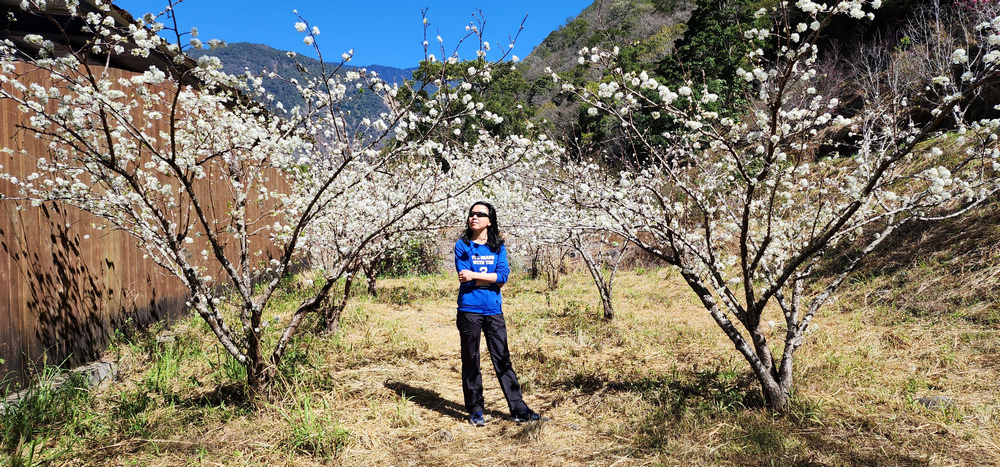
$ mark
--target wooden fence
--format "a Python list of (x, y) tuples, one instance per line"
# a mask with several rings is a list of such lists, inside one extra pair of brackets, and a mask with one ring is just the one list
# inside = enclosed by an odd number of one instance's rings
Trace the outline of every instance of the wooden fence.
[[(63, 204), (49, 202), (35, 208), (24, 202), (0, 199), (0, 360), (0, 393), (24, 386), (43, 365), (75, 366), (99, 358), (116, 330), (130, 331), (183, 313), (188, 296), (186, 287), (170, 273), (144, 257), (134, 238), (120, 231), (98, 230), (91, 225), (101, 222), (89, 214)], [(0, 98), (0, 147), (17, 147), (42, 156), (48, 152), (48, 144), (17, 128), (28, 119), (10, 100)], [(22, 178), (36, 170), (34, 159), (0, 153), (0, 164), (7, 173)], [(200, 197), (211, 197), (213, 206), (226, 206), (225, 190), (212, 190), (213, 183), (209, 180), (197, 188)], [(9, 183), (0, 179), (0, 192), (6, 197), (17, 197), (17, 190)], [(273, 253), (266, 239), (257, 238), (253, 248)], [(29, 78), (47, 86), (47, 74), (34, 71)], [(113, 79), (132, 77), (135, 73), (111, 69)], [(149, 130), (155, 133), (167, 128), (162, 121)], [(278, 177), (271, 177), (269, 183), (277, 185), (284, 182)]]

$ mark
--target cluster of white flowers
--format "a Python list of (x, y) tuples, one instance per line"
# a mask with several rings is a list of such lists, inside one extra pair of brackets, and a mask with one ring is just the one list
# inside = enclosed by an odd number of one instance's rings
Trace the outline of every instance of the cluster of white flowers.
[[(240, 361), (254, 360), (219, 312), (214, 282), (229, 282), (240, 304), (239, 327), (250, 334), (260, 332), (260, 312), (268, 294), (252, 289), (263, 271), (255, 266), (262, 261), (280, 278), (298, 251), (311, 251), (327, 260), (331, 276), (348, 272), (355, 264), (412, 235), (462, 221), (452, 215), (457, 197), (513, 166), (552, 149), (554, 143), (521, 137), (496, 139), (478, 127), (476, 144), (431, 138), (436, 127), (460, 134), (466, 118), (477, 116), (498, 125), (504, 117), (485, 110), (472, 93), (472, 82), (489, 82), (496, 64), (483, 63), (458, 85), (426, 97), (415, 90), (405, 93), (365, 71), (280, 77), (274, 72), (233, 76), (225, 74), (217, 57), (201, 57), (187, 75), (170, 75), (156, 68), (122, 79), (100, 67), (79, 67), (76, 55), (38, 61), (33, 66), (53, 71), (51, 85), (25, 84), (7, 77), (16, 71), (14, 45), (6, 40), (0, 47), (4, 83), (0, 97), (18, 102), (32, 128), (52, 143), (49, 156), (18, 155), (37, 159), (37, 170), (24, 176), (4, 174), (32, 203), (57, 198), (106, 220), (108, 225), (133, 235), (145, 256), (176, 275), (192, 290), (191, 305), (209, 321), (223, 345)], [(163, 44), (156, 32), (164, 27), (150, 14), (128, 28), (128, 36), (114, 34), (115, 21), (93, 12), (84, 18), (88, 27), (103, 39), (81, 53), (130, 51), (142, 57)], [(347, 84), (365, 87), (380, 96), (389, 108), (380, 118), (364, 119), (362, 132), (348, 127), (340, 110), (347, 97)], [(272, 103), (274, 98), (263, 86), (265, 76), (293, 83), (307, 103), (289, 110), (282, 119), (262, 115), (262, 107), (234, 94), (234, 89)], [(294, 27), (312, 45), (320, 29), (301, 20)], [(41, 36), (28, 36), (27, 41), (44, 49), (53, 49)], [(271, 262), (255, 237), (270, 243)], [(194, 75), (202, 82), (197, 90), (184, 83)], [(193, 29), (187, 46), (203, 46)], [(167, 49), (180, 53), (180, 44), (168, 44)], [(341, 57), (350, 61), (353, 50)]]
[(968, 55), (964, 49), (958, 48), (953, 52), (952, 56), (952, 60), (954, 64), (962, 64), (967, 63), (969, 59)]
[[(762, 49), (751, 50), (737, 76), (753, 85), (758, 99), (744, 115), (721, 117), (717, 108), (723, 98), (691, 80), (669, 89), (647, 71), (625, 72), (615, 65), (618, 49), (582, 48), (577, 61), (605, 69), (605, 78), (594, 86), (559, 85), (586, 105), (587, 113), (617, 119), (651, 150), (641, 165), (614, 172), (591, 160), (565, 160), (562, 148), (543, 135), (498, 138), (477, 124), (505, 122), (476, 96), (503, 63), (479, 62), (459, 77), (444, 74), (408, 90), (386, 83), (373, 73), (353, 70), (341, 74), (305, 71), (301, 76), (266, 75), (293, 83), (307, 104), (288, 110), (286, 118), (270, 118), (232, 93), (233, 88), (268, 101), (262, 75), (226, 76), (218, 59), (204, 56), (190, 72), (204, 83), (199, 91), (156, 69), (124, 79), (87, 75), (73, 58), (38, 62), (55, 71), (52, 85), (24, 84), (9, 78), (12, 45), (0, 46), (4, 83), (0, 97), (19, 102), (33, 128), (53, 142), (50, 156), (37, 159), (37, 171), (25, 176), (5, 175), (30, 200), (63, 199), (134, 235), (149, 257), (177, 275), (192, 289), (192, 306), (219, 324), (215, 332), (224, 340), (227, 325), (218, 318), (210, 282), (230, 281), (244, 302), (240, 324), (245, 331), (261, 329), (254, 263), (268, 259), (251, 238), (266, 238), (281, 254), (267, 265), (281, 277), (297, 250), (321, 259), (331, 281), (353, 273), (384, 251), (440, 229), (459, 229), (471, 202), (486, 198), (503, 207), (504, 228), (522, 247), (539, 240), (560, 246), (586, 232), (611, 231), (680, 267), (685, 279), (709, 291), (720, 305), (715, 319), (739, 315), (755, 305), (745, 297), (797, 296), (793, 286), (820, 251), (847, 239), (867, 239), (872, 227), (922, 215), (959, 198), (973, 203), (998, 190), (998, 121), (974, 122), (947, 151), (934, 146), (919, 164), (907, 155), (926, 134), (912, 125), (901, 138), (898, 114), (873, 105), (850, 119), (838, 114), (842, 103), (824, 94), (814, 41), (829, 14), (864, 17), (878, 2), (844, 1), (832, 6), (801, 0), (796, 4), (809, 19), (794, 25), (746, 31), (748, 39), (786, 38), (777, 69), (765, 62)], [(963, 68), (960, 80), (927, 77), (940, 102), (934, 115), (954, 114), (966, 89), (996, 72), (1000, 19), (982, 24), (979, 47), (953, 47), (944, 61)], [(145, 51), (161, 45), (146, 16), (116, 42), (104, 15), (87, 16), (87, 26), (108, 40), (94, 46), (112, 52), (128, 39)], [(349, 128), (340, 110), (348, 96), (348, 84), (374, 92), (388, 105), (382, 116), (361, 119), (361, 129)], [(854, 152), (829, 163), (817, 156), (823, 134), (844, 129), (860, 140)], [(638, 114), (677, 123), (660, 144), (632, 125)], [(294, 25), (311, 46), (320, 31), (303, 20)], [(789, 311), (785, 327), (805, 331), (809, 320)], [(208, 188), (232, 198), (223, 204), (198, 198)], [(476, 25), (467, 27), (480, 43), (480, 58), (491, 48)], [(39, 35), (24, 39), (43, 48), (50, 47)], [(83, 150), (65, 149), (73, 141), (84, 141)], [(229, 337), (239, 359), (238, 339)], [(192, 30), (190, 46), (200, 46)], [(235, 257), (225, 245), (238, 245)]]
[[(525, 174), (538, 180), (528, 193), (544, 197), (577, 229), (608, 229), (679, 265), (686, 279), (711, 292), (718, 323), (726, 316), (744, 319), (748, 310), (762, 305), (747, 302), (747, 297), (801, 297), (798, 280), (808, 280), (809, 268), (818, 259), (816, 252), (848, 240), (864, 240), (867, 252), (905, 219), (926, 217), (931, 212), (962, 211), (1000, 190), (997, 121), (970, 122), (948, 151), (935, 147), (926, 152), (933, 162), (917, 169), (912, 156), (916, 142), (935, 136), (928, 130), (897, 118), (909, 102), (903, 97), (888, 102), (872, 98), (852, 119), (841, 115), (841, 101), (824, 95), (823, 78), (816, 68), (816, 34), (833, 14), (867, 18), (880, 2), (845, 1), (831, 5), (802, 0), (796, 4), (810, 19), (784, 29), (750, 29), (745, 36), (756, 41), (775, 36), (786, 39), (779, 62), (765, 62), (762, 49), (752, 50), (737, 75), (758, 90), (750, 111), (738, 118), (722, 117), (709, 106), (722, 98), (688, 81), (673, 90), (656, 82), (649, 73), (625, 73), (598, 52), (579, 50), (578, 62), (603, 65), (604, 79), (595, 87), (561, 86), (585, 104), (589, 116), (604, 112), (617, 119), (650, 153), (640, 167), (631, 167), (616, 175), (584, 163), (564, 162), (557, 168)], [(947, 113), (961, 123), (961, 98), (997, 73), (1000, 19), (983, 23), (974, 47), (952, 45), (938, 60), (943, 65), (939, 76), (925, 77), (939, 87), (935, 117)], [(802, 302), (809, 311), (787, 301), (780, 304), (793, 339), (785, 344), (797, 345), (815, 310), (830, 297), (829, 293), (818, 293)], [(852, 154), (834, 155), (835, 163), (819, 160), (823, 134), (844, 130), (860, 140)], [(644, 129), (631, 126), (638, 114), (670, 119), (682, 128), (659, 135), (668, 143), (654, 143)], [(960, 81), (948, 79), (954, 65), (962, 66)], [(547, 216), (537, 216), (531, 227), (537, 231)], [(649, 96), (656, 89), (659, 100)]]

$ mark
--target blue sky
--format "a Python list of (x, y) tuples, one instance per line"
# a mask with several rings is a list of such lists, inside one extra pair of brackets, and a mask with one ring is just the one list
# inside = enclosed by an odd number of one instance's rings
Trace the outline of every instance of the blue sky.
[[(231, 1), (208, 0), (185, 0), (175, 8), (180, 27), (187, 31), (193, 26), (198, 28), (199, 38), (204, 41), (215, 38), (230, 42), (255, 42), (314, 56), (313, 50), (302, 42), (303, 35), (295, 30), (294, 25), (299, 20), (292, 10), (296, 10), (312, 26), (318, 26), (321, 32), (317, 41), (327, 61), (338, 59), (343, 52), (354, 48), (355, 54), (351, 64), (361, 66), (376, 64), (403, 68), (414, 66), (423, 59), (421, 10), (426, 8), (429, 21), (428, 38), (431, 53), (441, 56), (436, 36), (440, 34), (449, 53), (466, 33), (465, 26), (474, 20), (473, 16), (480, 8), (486, 19), (485, 37), (494, 47), (488, 58), (499, 59), (495, 45), (499, 43), (506, 47), (527, 13), (523, 31), (515, 45), (513, 54), (523, 58), (551, 32), (591, 4), (593, 0), (513, 0), (485, 2), (446, 0), (407, 1), (403, 0), (298, 0), (276, 1), (254, 0)], [(118, 0), (114, 3), (137, 17), (146, 12), (158, 13), (164, 9), (167, 0)], [(461, 58), (474, 58), (475, 48), (460, 49)]]

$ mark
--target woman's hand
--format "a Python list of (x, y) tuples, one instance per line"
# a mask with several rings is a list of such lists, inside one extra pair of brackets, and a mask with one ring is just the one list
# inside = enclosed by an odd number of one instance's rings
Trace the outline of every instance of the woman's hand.
[(476, 273), (470, 270), (461, 270), (458, 274), (459, 281), (464, 283), (465, 282), (475, 281), (475, 286), (485, 286), (496, 282), (497, 275), (494, 273)]
[(462, 270), (458, 272), (458, 277), (460, 282), (468, 282), (476, 279), (473, 277), (474, 273), (470, 270)]

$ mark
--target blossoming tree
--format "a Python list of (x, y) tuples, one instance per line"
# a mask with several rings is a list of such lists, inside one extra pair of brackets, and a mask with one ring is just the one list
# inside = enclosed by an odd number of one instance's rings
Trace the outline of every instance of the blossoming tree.
[[(851, 0), (830, 5), (801, 0), (796, 16), (780, 9), (773, 13), (775, 28), (745, 30), (747, 39), (777, 41), (779, 56), (766, 63), (761, 49), (751, 51), (738, 75), (753, 86), (750, 104), (739, 117), (729, 118), (709, 110), (720, 97), (692, 82), (671, 90), (646, 72), (624, 72), (615, 65), (616, 51), (581, 50), (581, 59), (607, 69), (605, 81), (586, 89), (564, 84), (563, 91), (575, 94), (595, 112), (613, 116), (652, 157), (616, 172), (580, 164), (576, 170), (538, 171), (536, 183), (552, 186), (553, 195), (569, 206), (600, 212), (605, 227), (678, 268), (681, 276), (748, 363), (759, 382), (767, 407), (780, 410), (788, 406), (793, 388), (793, 360), (814, 317), (862, 260), (904, 223), (956, 216), (973, 208), (997, 192), (1000, 151), (997, 146), (999, 119), (963, 122), (945, 150), (939, 147), (941, 122), (947, 117), (960, 118), (977, 90), (997, 80), (1000, 55), (1000, 17), (977, 23), (972, 34), (949, 41), (947, 76), (924, 76), (931, 115), (925, 120), (914, 120), (915, 96), (885, 82), (863, 97), (863, 107), (847, 119), (837, 97), (820, 94), (823, 76), (816, 71), (819, 34), (834, 16), (870, 17), (880, 1)], [(826, 130), (846, 127), (857, 139), (857, 145), (830, 158), (817, 155)], [(679, 129), (662, 135), (669, 144), (658, 144), (635, 123), (638, 116), (675, 120)], [(783, 327), (768, 319), (772, 312), (780, 315)], [(820, 265), (840, 269), (817, 275)], [(777, 349), (768, 339), (778, 337)]]
[[(544, 269), (549, 288), (556, 288), (565, 257), (574, 252), (590, 274), (600, 298), (604, 319), (614, 319), (614, 308), (612, 299), (614, 278), (628, 242), (618, 242), (607, 226), (606, 213), (592, 209), (577, 209), (563, 190), (558, 189), (568, 180), (577, 180), (588, 175), (580, 172), (600, 171), (600, 167), (595, 163), (580, 164), (534, 159), (532, 164), (519, 165), (508, 173), (510, 187), (505, 191), (511, 194), (509, 214), (513, 224), (507, 230), (522, 246), (522, 255), (531, 257), (536, 269)], [(569, 157), (564, 149), (558, 154), (562, 158)]]
[[(114, 19), (109, 5), (85, 11), (76, 1), (67, 2), (63, 11), (47, 10), (44, 1), (22, 3), (25, 13), (47, 16), (61, 31), (61, 37), (27, 36), (28, 51), (7, 40), (0, 47), (0, 98), (15, 100), (30, 119), (24, 130), (49, 143), (47, 155), (5, 151), (34, 162), (38, 169), (27, 178), (4, 177), (20, 188), (21, 200), (63, 202), (95, 215), (99, 226), (127, 232), (150, 259), (178, 278), (190, 292), (189, 305), (206, 321), (222, 347), (245, 368), (250, 395), (265, 393), (291, 340), (309, 313), (316, 312), (340, 278), (351, 275), (364, 256), (410, 231), (434, 227), (451, 203), (452, 197), (546, 147), (516, 136), (497, 139), (484, 132), (474, 146), (443, 138), (409, 137), (415, 127), (461, 128), (465, 119), (476, 114), (476, 103), (458, 89), (434, 94), (403, 93), (371, 73), (343, 68), (351, 53), (294, 77), (267, 76), (293, 82), (306, 103), (279, 116), (267, 110), (284, 106), (267, 95), (261, 74), (226, 75), (214, 57), (203, 57), (195, 63), (181, 53), (188, 47), (202, 47), (196, 31), (182, 32), (151, 14), (128, 24)], [(265, 310), (283, 275), (306, 250), (328, 253), (325, 280), (316, 296), (303, 302), (268, 349), (264, 349)], [(381, 96), (389, 111), (363, 121), (363, 129), (348, 128), (339, 109), (351, 85)], [(162, 64), (130, 78), (114, 79), (109, 65), (119, 56), (166, 57)], [(301, 21), (295, 25), (306, 43), (316, 46), (320, 30)], [(51, 84), (43, 86), (21, 79), (25, 73), (46, 73)], [(489, 79), (490, 62), (484, 62), (477, 73), (470, 73), (466, 81)], [(63, 40), (84, 28), (86, 41)], [(412, 111), (416, 107), (442, 109), (434, 115)], [(336, 324), (336, 316), (326, 315), (328, 327)], [(259, 245), (271, 243), (271, 255)], [(472, 104), (453, 107), (453, 100)]]

